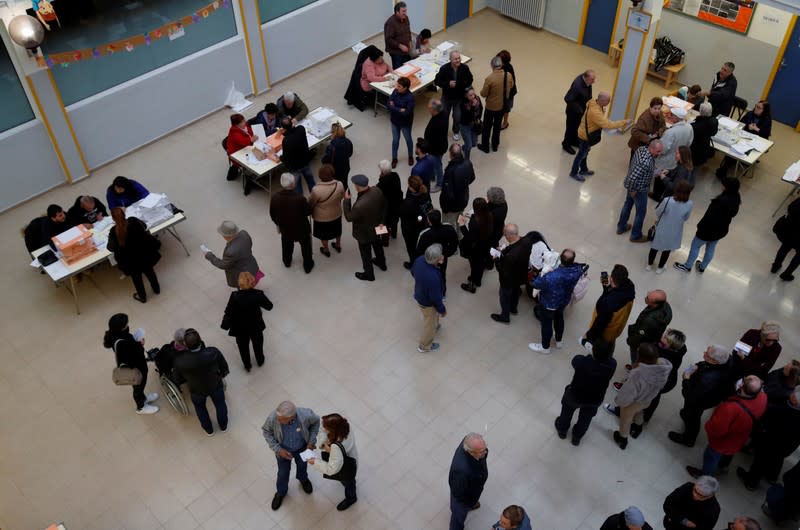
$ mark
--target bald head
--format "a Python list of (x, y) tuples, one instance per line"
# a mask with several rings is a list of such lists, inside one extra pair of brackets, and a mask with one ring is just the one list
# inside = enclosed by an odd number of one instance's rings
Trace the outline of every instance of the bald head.
[(485, 440), (480, 434), (474, 433), (470, 433), (465, 436), (463, 443), (463, 449), (472, 456), (477, 459), (479, 459), (485, 456), (487, 448)]
[(648, 306), (654, 307), (663, 303), (666, 302), (667, 298), (665, 291), (658, 289), (647, 292), (646, 301)]
[(606, 106), (611, 100), (611, 96), (608, 92), (602, 91), (598, 93), (597, 99), (597, 103), (602, 106)]
[(503, 235), (509, 243), (514, 243), (520, 239), (518, 225), (511, 223), (504, 225)]

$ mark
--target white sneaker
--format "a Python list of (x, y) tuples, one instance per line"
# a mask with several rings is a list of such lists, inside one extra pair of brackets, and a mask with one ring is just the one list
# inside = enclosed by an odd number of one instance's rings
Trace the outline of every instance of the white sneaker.
[(441, 191), (441, 187), (433, 183), (429, 189), (429, 193), (434, 194), (432, 193), (437, 193)]
[(159, 394), (157, 393), (151, 393), (146, 395), (146, 403), (151, 403), (159, 399)]
[(655, 273), (659, 275), (664, 273), (665, 272), (665, 268), (664, 267), (660, 267), (656, 269)]
[(461, 139), (459, 134), (458, 133), (454, 133), (453, 136), (453, 141), (455, 142), (459, 142), (460, 140)]
[(142, 415), (150, 414), (154, 414), (158, 412), (159, 411), (159, 407), (154, 405), (146, 404), (140, 409), (136, 410), (136, 413)]
[(563, 341), (556, 341), (555, 345), (556, 349), (562, 349), (563, 345)]
[(645, 268), (645, 270), (649, 272), (652, 271), (652, 267), (651, 265), (647, 265)]
[(550, 354), (551, 352), (549, 348), (545, 348), (539, 343), (531, 343), (527, 346), (531, 351), (538, 352), (544, 354)]

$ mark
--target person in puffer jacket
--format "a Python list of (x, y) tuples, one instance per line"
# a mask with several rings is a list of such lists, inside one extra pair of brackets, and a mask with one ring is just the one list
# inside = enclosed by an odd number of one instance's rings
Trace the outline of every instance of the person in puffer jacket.
[[(665, 385), (671, 372), (672, 366), (668, 360), (659, 357), (658, 351), (655, 345), (648, 343), (642, 343), (637, 352), (638, 360), (631, 372), (628, 379), (618, 392), (616, 398), (616, 403), (620, 408), (620, 421), (619, 430), (613, 433), (614, 440), (623, 451), (627, 446), (629, 433), (635, 438), (641, 433), (644, 418), (644, 411)], [(607, 404), (606, 409), (610, 412), (611, 405)]]

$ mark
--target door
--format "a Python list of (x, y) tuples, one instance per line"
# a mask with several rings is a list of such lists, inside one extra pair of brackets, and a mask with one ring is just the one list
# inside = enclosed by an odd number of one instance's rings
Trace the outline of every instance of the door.
[(800, 24), (796, 24), (793, 31), (786, 49), (780, 66), (769, 93), (768, 101), (770, 102), (773, 119), (795, 128), (800, 120), (800, 100), (797, 96), (797, 88), (800, 84)]
[(610, 45), (618, 4), (618, 0), (587, 0), (590, 1), (584, 37), (583, 44), (607, 54)]
[(449, 27), (469, 17), (469, 0), (447, 0), (446, 6), (447, 10), (446, 17), (446, 25)]

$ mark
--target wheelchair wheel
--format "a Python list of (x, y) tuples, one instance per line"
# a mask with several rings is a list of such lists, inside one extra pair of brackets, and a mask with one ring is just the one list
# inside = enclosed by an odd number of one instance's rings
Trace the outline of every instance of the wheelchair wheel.
[(181, 415), (188, 415), (189, 411), (182, 394), (180, 387), (165, 376), (161, 374), (160, 382), (164, 395), (172, 407)]

